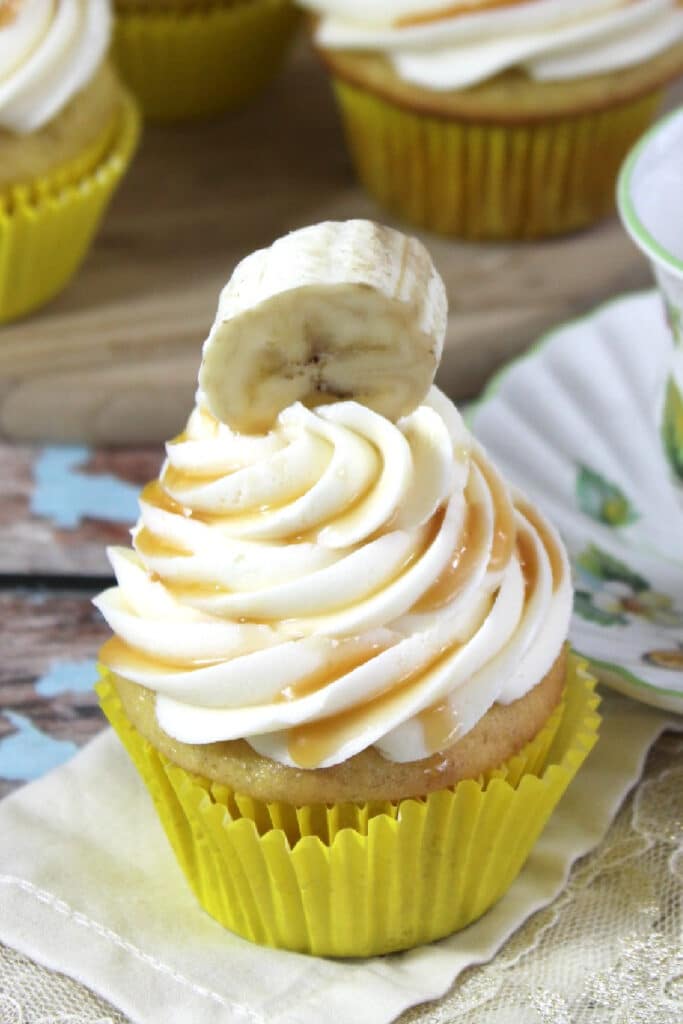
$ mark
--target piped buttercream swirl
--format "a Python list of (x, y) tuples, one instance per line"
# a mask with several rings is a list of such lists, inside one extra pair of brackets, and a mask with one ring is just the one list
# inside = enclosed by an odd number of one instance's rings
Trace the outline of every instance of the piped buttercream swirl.
[(522, 69), (537, 81), (560, 80), (602, 74), (637, 65), (661, 53), (683, 38), (683, 9), (677, 0), (510, 0), (494, 3), (489, 0), (460, 0), (459, 4), (427, 0), (376, 0), (370, 4), (356, 0), (303, 0), (304, 5), (321, 15), (315, 36), (320, 46), (333, 50), (379, 51), (385, 54), (401, 79), (435, 91), (468, 88), (512, 68)]
[(0, 18), (0, 128), (20, 134), (29, 133), (41, 128), (60, 112), (66, 105), (92, 78), (105, 56), (111, 33), (111, 12), (109, 0), (12, 0), (8, 5), (5, 17)]
[(572, 591), (565, 551), (554, 530), (521, 497), (512, 495), (449, 401), (434, 387), (425, 404), (395, 424), (352, 400), (310, 409), (296, 403), (283, 411), (271, 432), (262, 436), (239, 435), (201, 409), (195, 409), (183, 434), (169, 445), (160, 478), (142, 491), (140, 519), (133, 533), (134, 549), (109, 550), (118, 583), (95, 600), (116, 635), (102, 649), (101, 660), (114, 672), (156, 692), (157, 721), (170, 736), (191, 744), (245, 738), (255, 750), (286, 765), (310, 768), (336, 764), (373, 745), (393, 762), (419, 760), (449, 745), (472, 728), (494, 702), (512, 702), (536, 685), (551, 668), (567, 635)]

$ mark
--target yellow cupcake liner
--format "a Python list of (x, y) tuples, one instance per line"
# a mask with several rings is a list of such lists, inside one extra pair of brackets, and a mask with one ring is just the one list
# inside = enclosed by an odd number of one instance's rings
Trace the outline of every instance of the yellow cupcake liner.
[(43, 176), (0, 193), (0, 323), (17, 318), (44, 304), (62, 290), (80, 266), (111, 196), (130, 161), (139, 136), (140, 118), (134, 101), (125, 93), (120, 114), (97, 140), (71, 160)]
[(661, 90), (605, 110), (534, 123), (488, 124), (412, 112), (336, 78), (334, 86), (355, 168), (363, 185), (380, 203), (410, 222), (438, 233), (470, 239), (528, 239), (564, 233), (587, 226), (613, 211), (615, 203), (615, 186), (619, 168), (632, 145), (654, 119), (661, 97)]
[(301, 15), (289, 0), (245, 0), (228, 6), (217, 5), (206, 10), (155, 12), (150, 11), (122, 12), (117, 15), (113, 44), (113, 57), (123, 78), (136, 95), (146, 116), (160, 121), (209, 116), (241, 105), (264, 88), (278, 70)]
[(28, 196), (34, 203), (44, 196), (49, 196), (66, 188), (74, 182), (91, 173), (104, 158), (112, 146), (119, 127), (118, 113), (93, 140), (70, 158), (51, 169), (47, 175), (39, 175), (23, 181), (18, 185), (0, 186), (0, 211), (9, 212), (17, 203), (17, 189), (21, 196)]
[(597, 739), (599, 720), (594, 680), (583, 661), (571, 655), (564, 704), (523, 752), (485, 779), (467, 780), (418, 800), (295, 807), (284, 803), (263, 804), (181, 769), (160, 754), (131, 726), (105, 670), (98, 688), (102, 707), (146, 784), (176, 857), (201, 906), (225, 927), (259, 944), (319, 955), (353, 957), (376, 955), (404, 949), (448, 935), (478, 918), (504, 894), (521, 869), (550, 814)]

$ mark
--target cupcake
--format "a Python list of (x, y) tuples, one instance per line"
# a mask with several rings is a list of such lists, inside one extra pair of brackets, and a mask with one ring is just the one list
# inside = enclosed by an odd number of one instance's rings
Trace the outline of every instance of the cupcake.
[(63, 0), (58, 4), (37, 0), (7, 0), (0, 8), (0, 322), (15, 318), (46, 302), (65, 286), (82, 260), (113, 191), (129, 163), (138, 137), (139, 120), (134, 102), (121, 85), (106, 58), (112, 25), (108, 0)]
[(499, 899), (519, 872), (550, 813), (596, 738), (594, 682), (566, 644), (573, 594), (565, 551), (553, 527), (520, 495), (510, 491), (449, 400), (432, 385), (446, 327), (445, 289), (422, 244), (368, 221), (304, 227), (242, 261), (225, 287), (203, 353), (197, 402), (183, 433), (169, 444), (160, 476), (143, 490), (132, 549), (109, 550), (118, 583), (95, 600), (115, 635), (101, 649), (101, 704), (146, 783), (178, 860), (201, 905), (223, 925), (256, 942), (320, 955), (365, 956), (411, 947), (463, 928)]
[(283, 59), (300, 17), (291, 0), (115, 0), (116, 18), (113, 53), (122, 76), (136, 95), (147, 117), (160, 120), (184, 119), (214, 115), (239, 106), (261, 91), (275, 75)]
[(318, 15), (314, 31), (315, 46), (331, 74), (357, 176), (381, 204), (408, 220), (436, 232), (472, 239), (520, 239), (553, 235), (584, 227), (611, 212), (617, 171), (629, 148), (654, 117), (664, 85), (683, 71), (683, 10), (676, 0), (462, 0), (456, 4), (431, 0), (301, 0)]

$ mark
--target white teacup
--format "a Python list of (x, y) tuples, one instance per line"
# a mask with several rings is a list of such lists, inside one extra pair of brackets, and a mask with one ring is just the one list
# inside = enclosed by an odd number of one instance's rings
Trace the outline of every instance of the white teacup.
[(622, 167), (617, 190), (618, 207), (624, 226), (635, 243), (649, 259), (665, 303), (667, 319), (674, 336), (669, 365), (662, 367), (662, 390), (656, 413), (666, 455), (676, 482), (683, 490), (683, 107), (663, 119), (645, 134), (630, 154)]

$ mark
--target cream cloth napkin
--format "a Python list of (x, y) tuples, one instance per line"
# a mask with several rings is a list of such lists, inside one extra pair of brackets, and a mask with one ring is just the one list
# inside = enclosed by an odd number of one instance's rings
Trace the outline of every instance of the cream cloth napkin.
[(479, 921), (452, 938), (402, 954), (362, 961), (332, 961), (256, 947), (222, 929), (198, 907), (184, 882), (141, 782), (110, 729), (97, 738), (69, 763), (0, 802), (0, 940), (43, 965), (69, 975), (115, 1005), (137, 1024), (244, 1024), (317, 1024), (325, 1018), (340, 1024), (386, 1024), (411, 1005), (441, 996), (466, 967), (489, 960), (521, 922), (560, 893), (574, 860), (598, 844), (627, 792), (639, 778), (648, 748), (665, 728), (682, 728), (679, 720), (608, 693), (602, 704), (603, 723), (600, 740), (559, 805), (524, 870), (504, 899)]

